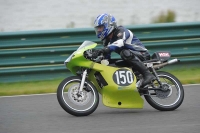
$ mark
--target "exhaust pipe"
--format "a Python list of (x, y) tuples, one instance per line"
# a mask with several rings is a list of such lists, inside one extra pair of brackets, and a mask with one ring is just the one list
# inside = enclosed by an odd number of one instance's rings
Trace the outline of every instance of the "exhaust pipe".
[(168, 64), (172, 64), (178, 62), (180, 62), (180, 60), (176, 59), (171, 59), (173, 60), (169, 60), (168, 63)]
[(175, 62), (179, 62), (181, 61), (177, 59), (173, 59), (171, 60), (170, 60), (167, 62), (153, 66), (155, 68), (153, 69), (158, 69), (167, 65), (177, 63)]

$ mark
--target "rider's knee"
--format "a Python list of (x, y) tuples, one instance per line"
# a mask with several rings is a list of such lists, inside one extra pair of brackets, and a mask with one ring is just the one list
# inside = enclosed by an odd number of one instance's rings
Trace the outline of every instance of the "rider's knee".
[(125, 49), (121, 51), (120, 54), (121, 58), (126, 61), (135, 60), (136, 60), (136, 56), (129, 50), (127, 49)]

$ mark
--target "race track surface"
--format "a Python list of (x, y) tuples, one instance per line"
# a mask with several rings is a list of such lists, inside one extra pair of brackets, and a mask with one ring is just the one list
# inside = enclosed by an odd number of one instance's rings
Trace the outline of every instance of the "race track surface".
[(185, 92), (185, 98), (182, 105), (175, 111), (165, 112), (158, 111), (153, 108), (145, 102), (144, 109), (119, 109), (109, 108), (104, 106), (101, 101), (96, 111), (92, 114), (88, 116), (84, 117), (75, 117), (65, 112), (59, 105), (55, 94), (43, 95), (24, 96), (10, 97), (0, 97), (0, 133), (155, 133), (200, 133), (200, 85), (184, 86)]

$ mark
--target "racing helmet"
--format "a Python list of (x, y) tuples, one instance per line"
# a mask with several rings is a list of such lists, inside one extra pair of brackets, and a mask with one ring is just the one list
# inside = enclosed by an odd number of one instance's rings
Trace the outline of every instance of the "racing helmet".
[(105, 14), (102, 14), (98, 16), (97, 17), (94, 22), (94, 26), (96, 34), (96, 36), (102, 40), (103, 40), (112, 33), (112, 32), (117, 26), (115, 18), (111, 15), (109, 14), (103, 13)]

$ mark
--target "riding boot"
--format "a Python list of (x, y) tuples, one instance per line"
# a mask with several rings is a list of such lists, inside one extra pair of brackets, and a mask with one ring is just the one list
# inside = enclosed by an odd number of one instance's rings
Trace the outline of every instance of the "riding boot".
[(133, 65), (134, 69), (135, 69), (140, 72), (143, 76), (143, 81), (141, 87), (144, 87), (151, 82), (151, 81), (156, 79), (156, 78), (146, 67), (142, 62), (136, 61), (135, 60), (130, 62), (134, 64)]
[(150, 72), (147, 68), (143, 63), (138, 60), (141, 60), (137, 58), (141, 57), (143, 56), (139, 54), (142, 54), (136, 51), (136, 52), (129, 50), (125, 49), (123, 50), (122, 50), (120, 54), (123, 60), (124, 60), (131, 64), (134, 70), (136, 69), (140, 73), (143, 75), (143, 81), (141, 87), (144, 87), (151, 82), (151, 81), (156, 79), (156, 77), (151, 73)]

